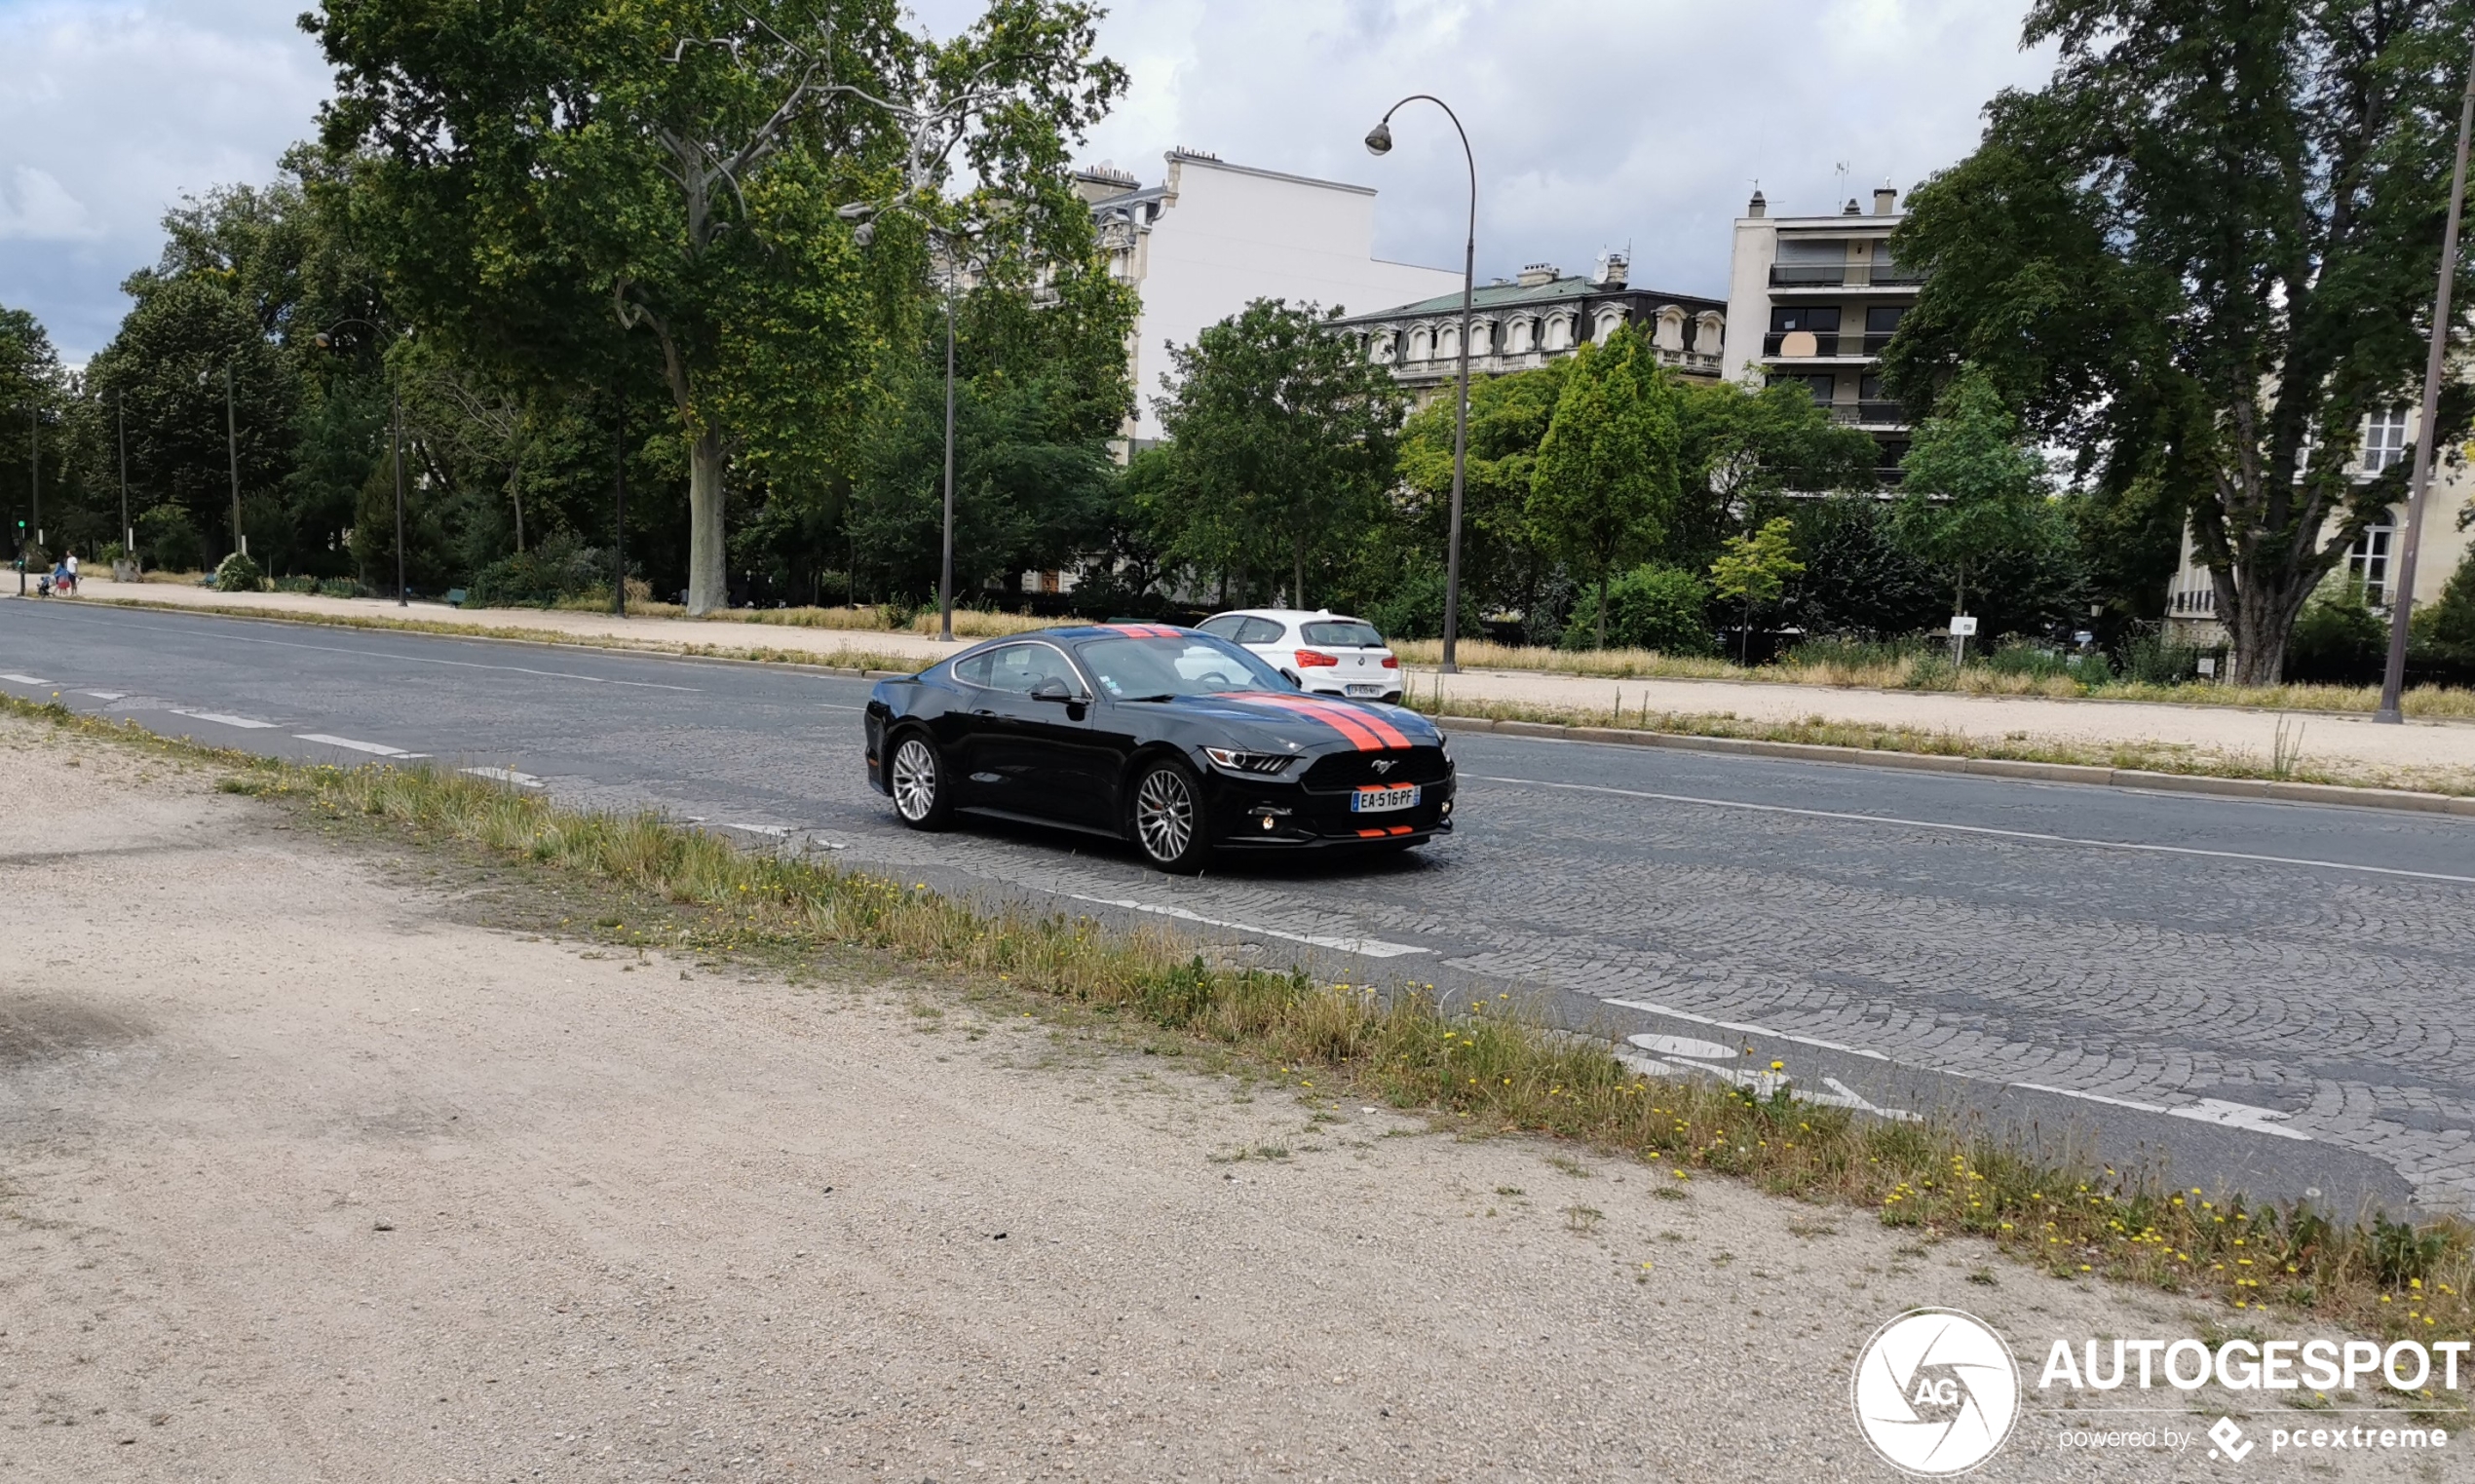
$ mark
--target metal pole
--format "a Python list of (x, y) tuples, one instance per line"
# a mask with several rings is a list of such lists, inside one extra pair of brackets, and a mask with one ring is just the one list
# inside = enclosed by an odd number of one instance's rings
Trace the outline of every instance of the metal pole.
[(626, 563), (625, 559), (626, 435), (625, 397), (622, 391), (617, 399), (614, 438), (615, 468), (614, 498), (614, 615), (625, 617)]
[(125, 392), (116, 392), (116, 414), (118, 437), (120, 493), (124, 531), (124, 559), (134, 569), (136, 561), (133, 538), (133, 527), (131, 523), (129, 514), (125, 406)]
[[(1470, 345), (1474, 285), (1474, 235), (1477, 195), (1474, 154), (1457, 113), (1438, 97), (1422, 94), (1403, 98), (1387, 111), (1380, 126), (1383, 149), (1390, 149), (1389, 121), (1394, 111), (1412, 100), (1431, 101), (1448, 115), (1464, 147), (1469, 181), (1468, 218), (1465, 253), (1465, 279), (1460, 326), (1459, 362), (1457, 383), (1453, 480), (1449, 511), (1447, 583), (1439, 673), (1456, 673), (1460, 596), (1461, 539), (1465, 499)], [(1379, 142), (1370, 136), (1370, 148)]]
[(2418, 544), (2435, 451), (2438, 403), (2447, 341), (2468, 162), (2470, 129), (2475, 129), (2475, 55), (2471, 55), (2467, 82), (2462, 97), (2451, 194), (2443, 240), (2412, 479), (2405, 537), (2392, 610), (2390, 641), (2380, 706), (2374, 718), (2375, 722), (2402, 724), (2402, 694)]
[(396, 517), (396, 555), (399, 607), (408, 607), (408, 591), (406, 583), (405, 531), (405, 484), (401, 445), (401, 419), (400, 394), (391, 392), (391, 414)]
[(30, 486), (31, 516), (35, 531), (35, 542), (39, 547), (43, 542), (40, 512), (39, 448), (39, 406), (29, 406)]
[(246, 539), (242, 529), (241, 490), (238, 470), (237, 447), (237, 420), (232, 363), (228, 361), (224, 369), (227, 394), (227, 432), (235, 542), (235, 551), (246, 554)]
[(942, 566), (940, 584), (941, 626), (939, 642), (952, 643), (954, 638), (951, 622), (955, 521), (954, 429), (955, 413), (955, 326), (952, 265), (949, 261), (946, 299), (945, 419)]

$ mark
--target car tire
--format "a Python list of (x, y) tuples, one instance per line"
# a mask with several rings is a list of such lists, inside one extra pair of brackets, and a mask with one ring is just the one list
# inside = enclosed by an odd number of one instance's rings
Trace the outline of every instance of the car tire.
[(887, 766), (888, 784), (898, 816), (906, 825), (926, 832), (947, 829), (952, 818), (954, 790), (945, 761), (936, 745), (926, 734), (915, 730), (896, 735)]
[(1208, 827), (1200, 783), (1193, 770), (1172, 759), (1159, 759), (1137, 769), (1130, 793), (1128, 834), (1150, 863), (1167, 873), (1190, 874), (1200, 870), (1210, 855)]
[(1403, 704), (1403, 692), (1390, 692), (1381, 698), (1383, 704), (1397, 706)]

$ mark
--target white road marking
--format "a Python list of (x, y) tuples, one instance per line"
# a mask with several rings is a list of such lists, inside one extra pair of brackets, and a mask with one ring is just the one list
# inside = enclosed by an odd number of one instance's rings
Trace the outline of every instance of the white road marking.
[(174, 707), (170, 709), (175, 714), (227, 726), (246, 729), (272, 729), (277, 723), (250, 719), (223, 713)]
[[(2046, 1084), (2013, 1082), (1944, 1068), (1934, 1068), (1941, 1075), (2122, 1108), (2153, 1115), (2178, 1117), (2307, 1142), (2313, 1136), (2277, 1123), (2291, 1116), (2279, 1111), (2204, 1098), (2185, 1106), (2166, 1106)], [(1896, 1059), (1881, 1051), (1787, 1033), (1750, 1023), (1726, 1021), (1653, 1003), (1604, 997), (1603, 1004), (1821, 1048), (1888, 1063)], [(1688, 1044), (1690, 1039), (1647, 1035), (1628, 1038), (1633, 1044), (1669, 1043), (1668, 1055), (1691, 1055), (1671, 1047)], [(1717, 1075), (1738, 1082), (1754, 1074), (1710, 1068)], [(1845, 1086), (1824, 1079), (1840, 1092), (1853, 1096)], [(1883, 1110), (1886, 1116), (1909, 1117), (1894, 1110)], [(1633, 1060), (1619, 1053), (1619, 1059), (1633, 1066)]]
[(1064, 894), (1068, 898), (1121, 909), (1156, 915), (1362, 955), (1371, 958), (1386, 958), (1428, 953), (1427, 948), (1368, 938), (1356, 939), (1292, 932), (1240, 923), (1210, 918), (1180, 908), (1153, 904), (1127, 899), (1112, 899), (1075, 894)]
[(490, 767), (468, 767), (457, 770), (464, 774), (485, 779), (523, 788), (540, 788), (545, 786), (543, 780), (537, 777), (506, 768)]
[(744, 831), (778, 838), (787, 836), (788, 826), (735, 822), (720, 822), (714, 827)]
[(0, 679), (27, 686), (48, 686), (54, 683), (42, 678), (14, 672), (0, 672)]
[(1736, 1048), (1722, 1044), (1694, 1039), (1645, 1033), (1630, 1036), (1626, 1039), (1631, 1045), (1656, 1053), (1702, 1059), (1726, 1059), (1737, 1054)]
[(324, 734), (295, 734), (297, 740), (397, 759), (412, 759), (428, 756), (384, 744), (364, 742)]
[(2281, 1122), (2290, 1118), (2286, 1112), (2203, 1097), (2190, 1105), (2169, 1109), (2169, 1115), (2303, 1141), (2309, 1141), (2310, 1136), (2293, 1128), (2280, 1126)]
[(1608, 786), (1461, 774), (1464, 780), (1580, 791), (1708, 807), (1930, 830), (2125, 852), (2158, 854), (2289, 865), (2461, 884), (2475, 885), (2475, 877), (2301, 857), (2293, 857), (2169, 845), (2111, 841), (2020, 830), (1635, 790)]
[(93, 690), (79, 692), (83, 695), (109, 703), (125, 699), (128, 693)]

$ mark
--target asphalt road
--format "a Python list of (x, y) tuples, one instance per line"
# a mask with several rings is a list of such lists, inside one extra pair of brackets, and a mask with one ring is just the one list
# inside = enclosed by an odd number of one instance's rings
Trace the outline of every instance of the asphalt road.
[(1168, 879), (1091, 840), (991, 824), (930, 837), (903, 830), (861, 775), (858, 720), (867, 683), (790, 669), (44, 602), (0, 600), (0, 688), (213, 742), (300, 759), (351, 763), (400, 753), (507, 774), (584, 808), (650, 808), (956, 891), (1123, 919), (1161, 914), (1266, 961), (1433, 983), (1457, 997), (1523, 996), (1565, 1023), (1620, 1037), (1645, 1071), (1750, 1076), (1777, 1056), (1808, 1093), (1895, 1113), (1956, 1106), (2033, 1138), (2083, 1143), (2116, 1162), (2154, 1161), (2183, 1184), (2475, 1213), (2475, 820), (1482, 736), (1455, 740), (1463, 800), (1455, 838), (1392, 859), (1247, 859), (1198, 880)]

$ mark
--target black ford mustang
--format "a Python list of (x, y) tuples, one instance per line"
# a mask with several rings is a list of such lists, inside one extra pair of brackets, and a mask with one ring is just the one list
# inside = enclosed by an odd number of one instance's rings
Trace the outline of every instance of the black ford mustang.
[(943, 828), (957, 810), (1052, 824), (1132, 840), (1155, 864), (1174, 872), (1197, 869), (1214, 849), (1405, 848), (1425, 842), (1452, 826), (1454, 773), (1441, 734), (1425, 718), (1399, 707), (1305, 695), (1253, 655), (1213, 635), (1170, 627), (1126, 624), (1060, 628), (977, 645), (910, 677), (878, 682), (865, 712), (869, 780), (915, 829)]

